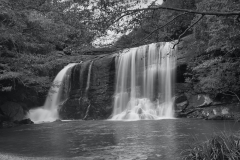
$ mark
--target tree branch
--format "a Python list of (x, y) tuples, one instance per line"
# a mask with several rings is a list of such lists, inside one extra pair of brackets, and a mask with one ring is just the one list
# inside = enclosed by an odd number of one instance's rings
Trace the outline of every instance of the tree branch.
[(151, 32), (145, 37), (140, 41), (133, 44), (134, 45), (138, 44), (142, 42), (148, 38), (154, 33), (159, 30), (165, 27), (175, 20), (176, 19), (183, 15), (188, 14), (186, 13), (182, 13), (176, 16), (172, 19), (163, 25), (157, 28)]
[(205, 15), (201, 15), (199, 19), (188, 27), (182, 34), (181, 32), (181, 35), (179, 35), (177, 43), (174, 44), (173, 48), (173, 50), (178, 43), (179, 45), (180, 39), (181, 41), (182, 36), (184, 36), (185, 33), (189, 30), (201, 20), (204, 16)]
[(169, 10), (182, 12), (195, 14), (206, 15), (224, 16), (233, 16), (240, 15), (240, 11), (232, 12), (204, 12), (192, 10), (186, 9), (174, 8), (170, 7), (158, 6), (157, 7), (145, 8), (131, 10), (127, 10), (124, 12), (134, 12), (132, 11), (138, 12), (142, 11), (157, 10), (163, 9), (165, 10)]
[(240, 11), (232, 12), (204, 12), (192, 10), (186, 9), (174, 8), (170, 7), (158, 6), (157, 7), (141, 8), (142, 9), (126, 10), (127, 11), (123, 12), (124, 13), (126, 13), (122, 15), (113, 22), (115, 23), (124, 17), (132, 14), (136, 14), (137, 12), (153, 10), (152, 11), (160, 10), (160, 9), (176, 11), (181, 12), (185, 12), (181, 14), (180, 14), (162, 26), (161, 26), (154, 30), (147, 36), (140, 41), (136, 43), (132, 44), (135, 45), (142, 42), (148, 38), (154, 33), (162, 28), (166, 26), (179, 17), (187, 13), (196, 14), (201, 15), (201, 17), (184, 31), (178, 38), (178, 39), (177, 43), (173, 46), (174, 49), (176, 45), (179, 44), (180, 41), (183, 35), (195, 25), (206, 15), (224, 16), (235, 16), (239, 17), (240, 15)]

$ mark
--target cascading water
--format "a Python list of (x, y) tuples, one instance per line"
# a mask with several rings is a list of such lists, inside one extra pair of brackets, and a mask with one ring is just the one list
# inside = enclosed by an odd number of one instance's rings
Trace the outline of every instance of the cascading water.
[(91, 72), (93, 61), (91, 61), (89, 67), (88, 72), (87, 81), (86, 92), (88, 92), (90, 85)]
[(63, 92), (69, 92), (64, 90), (65, 87), (67, 90), (71, 90), (69, 88), (70, 85), (69, 84), (70, 77), (69, 79), (71, 68), (77, 63), (71, 63), (66, 66), (58, 73), (53, 82), (53, 84), (48, 93), (48, 94), (47, 98), (43, 107), (35, 109), (30, 110), (28, 116), (32, 121), (36, 123), (45, 122), (51, 122), (56, 120), (59, 118), (58, 113), (58, 106), (67, 98), (68, 94)]
[(114, 103), (114, 107), (113, 114), (111, 120), (139, 120), (144, 119), (146, 120), (153, 119), (174, 118), (173, 103), (172, 98), (173, 94), (172, 90), (173, 90), (175, 67), (175, 54), (176, 50), (173, 48), (173, 44), (169, 42), (162, 42), (162, 43), (146, 45), (137, 48), (133, 48), (121, 54), (117, 61), (117, 80), (115, 96)]

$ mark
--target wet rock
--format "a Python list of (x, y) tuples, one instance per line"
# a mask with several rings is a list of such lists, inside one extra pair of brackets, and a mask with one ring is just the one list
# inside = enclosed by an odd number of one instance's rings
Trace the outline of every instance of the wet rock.
[(195, 108), (195, 111), (187, 116), (190, 118), (202, 118), (208, 120), (237, 120), (240, 114), (240, 104), (221, 104), (223, 105), (210, 106), (202, 108)]
[(206, 120), (234, 120), (234, 119), (233, 115), (227, 114), (229, 115), (209, 115), (207, 118), (206, 116)]
[(61, 122), (61, 120), (59, 119), (57, 119), (53, 122)]
[(181, 103), (187, 101), (187, 97), (185, 95), (181, 95), (175, 98), (175, 102), (176, 104)]
[(208, 96), (210, 95), (199, 94), (197, 95), (190, 95), (188, 99), (189, 100), (189, 104), (190, 106), (200, 108), (198, 107), (203, 107), (211, 105), (211, 103), (214, 101)]
[(177, 118), (186, 118), (187, 117), (187, 113), (177, 112), (176, 112), (174, 116)]
[(189, 103), (186, 96), (185, 95), (181, 95), (175, 98), (175, 111), (178, 112), (184, 112), (189, 104)]
[(19, 124), (34, 124), (33, 120), (32, 122), (31, 119), (25, 119), (18, 121), (14, 121), (14, 123)]
[(210, 115), (205, 119), (208, 120), (223, 120), (223, 117), (220, 115)]

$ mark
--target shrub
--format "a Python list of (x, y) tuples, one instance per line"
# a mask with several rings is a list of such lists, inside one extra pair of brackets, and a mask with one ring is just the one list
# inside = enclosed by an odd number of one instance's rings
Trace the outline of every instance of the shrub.
[(218, 135), (214, 136), (206, 142), (205, 142), (201, 144), (196, 144), (190, 147), (190, 149), (187, 149), (182, 152), (184, 160), (239, 160), (240, 158), (240, 137), (235, 135), (220, 134), (222, 135)]

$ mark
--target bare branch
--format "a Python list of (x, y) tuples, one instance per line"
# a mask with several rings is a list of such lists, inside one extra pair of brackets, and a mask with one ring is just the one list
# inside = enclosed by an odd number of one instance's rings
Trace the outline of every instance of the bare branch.
[(186, 13), (182, 13), (176, 16), (172, 19), (163, 25), (157, 28), (151, 32), (145, 37), (140, 41), (133, 44), (134, 45), (138, 44), (144, 41), (148, 38), (154, 33), (159, 30), (165, 27), (171, 23), (176, 19), (183, 15), (188, 14)]
[(137, 12), (142, 11), (157, 10), (163, 9), (168, 10), (177, 11), (182, 12), (195, 14), (206, 15), (224, 16), (233, 16), (240, 15), (240, 11), (232, 12), (203, 12), (194, 10), (184, 9), (177, 8), (167, 7), (162, 6), (159, 6), (155, 7), (145, 8), (137, 9), (124, 11), (127, 12), (133, 12), (133, 11)]
[(130, 15), (137, 13), (139, 11), (134, 11), (133, 9), (133, 11), (128, 13), (127, 11), (127, 13), (122, 15), (113, 22), (113, 24), (117, 22), (124, 17)]
[(188, 31), (201, 20), (204, 16), (205, 15), (201, 15), (199, 19), (188, 27), (189, 28), (185, 29), (183, 33), (180, 34), (182, 35), (179, 35), (177, 43), (174, 44), (173, 48), (173, 50), (178, 43), (179, 45), (179, 43), (181, 39), (183, 35), (184, 37), (184, 34)]

